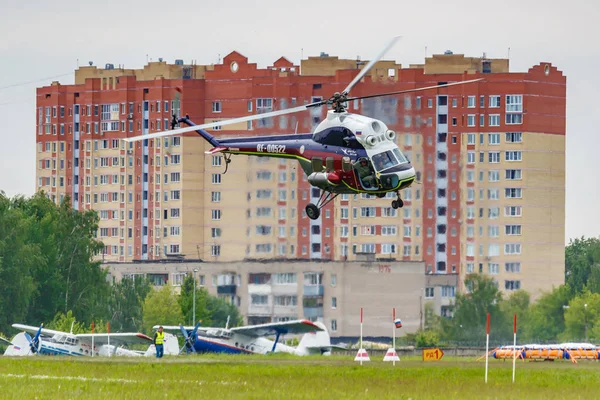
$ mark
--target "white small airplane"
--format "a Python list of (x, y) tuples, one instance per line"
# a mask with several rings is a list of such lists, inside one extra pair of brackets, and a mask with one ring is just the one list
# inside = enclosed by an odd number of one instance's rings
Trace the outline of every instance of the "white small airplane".
[[(179, 332), (185, 340), (185, 344), (181, 349), (181, 353), (185, 349), (187, 353), (218, 353), (241, 354), (264, 354), (276, 352), (288, 353), (300, 356), (316, 354), (330, 355), (332, 350), (345, 349), (340, 347), (331, 345), (329, 335), (325, 326), (319, 322), (311, 322), (307, 320), (295, 320), (289, 321), (248, 326), (236, 327), (228, 329), (228, 323), (225, 328), (200, 327), (200, 322), (195, 326), (163, 326), (163, 331), (175, 333)], [(304, 334), (297, 348), (278, 343), (280, 336), (286, 334)], [(266, 336), (275, 336), (275, 340), (266, 339)], [(158, 329), (158, 324), (152, 328)]]
[[(43, 324), (39, 327), (17, 324), (13, 324), (12, 327), (23, 331), (9, 340), (0, 337), (1, 341), (9, 345), (4, 354), (9, 356), (50, 355), (85, 356), (150, 356), (155, 355), (153, 339), (141, 333), (95, 333), (75, 334), (43, 328)], [(172, 335), (165, 335), (165, 355), (179, 355), (179, 349), (177, 338)], [(145, 344), (149, 345), (146, 352), (126, 349), (121, 346), (131, 344)]]

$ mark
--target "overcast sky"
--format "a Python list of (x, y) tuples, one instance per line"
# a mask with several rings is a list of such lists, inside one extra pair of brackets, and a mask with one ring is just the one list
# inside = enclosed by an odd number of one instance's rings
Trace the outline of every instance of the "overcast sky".
[(510, 46), (511, 72), (524, 71), (542, 61), (550, 61), (567, 75), (567, 160), (566, 239), (582, 236), (600, 237), (600, 167), (597, 163), (600, 146), (600, 106), (594, 102), (600, 91), (600, 2), (593, 0), (546, 1), (536, 0), (505, 0), (499, 3), (479, 0), (423, 1), (383, 0), (374, 2), (309, 0), (296, 2), (267, 0), (256, 2), (245, 0), (178, 2), (127, 0), (95, 2), (67, 0), (32, 0), (28, 1), (0, 0), (0, 158), (3, 168), (0, 172), (0, 189), (10, 196), (18, 194), (32, 195), (35, 190), (35, 87), (49, 85), (51, 76), (65, 84), (73, 83), (73, 70), (91, 60), (100, 67), (107, 63), (124, 64), (126, 68), (142, 68), (147, 56), (155, 61), (161, 56), (170, 63), (177, 58), (210, 65), (235, 49), (263, 68), (283, 55), (298, 65), (301, 56), (316, 56), (322, 51), (344, 58), (370, 59), (391, 36), (404, 36), (385, 57), (406, 65), (423, 62), (426, 45), (430, 55), (447, 49), (470, 56), (506, 57)]

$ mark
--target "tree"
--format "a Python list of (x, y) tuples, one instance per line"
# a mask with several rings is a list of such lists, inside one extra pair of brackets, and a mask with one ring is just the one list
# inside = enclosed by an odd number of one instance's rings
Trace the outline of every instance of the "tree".
[(469, 274), (465, 280), (465, 287), (469, 289), (467, 294), (458, 294), (456, 298), (454, 316), (451, 322), (452, 336), (457, 340), (472, 340), (479, 339), (485, 335), (486, 327), (487, 313), (491, 314), (492, 324), (503, 322), (503, 316), (499, 306), (502, 301), (502, 296), (492, 278), (483, 275), (475, 274)]
[(36, 245), (38, 260), (30, 270), (29, 275), (36, 284), (36, 289), (32, 295), (26, 319), (36, 323), (52, 319), (59, 310), (66, 314), (70, 309), (83, 320), (90, 322), (94, 317), (105, 313), (105, 308), (101, 299), (106, 296), (109, 287), (106, 281), (106, 272), (97, 261), (93, 261), (93, 256), (102, 250), (104, 244), (94, 239), (98, 226), (98, 215), (93, 211), (74, 211), (68, 198), (57, 206), (41, 192), (28, 199), (21, 197), (13, 199), (10, 205), (20, 212), (27, 225), (26, 241)]
[(69, 310), (66, 314), (59, 312), (57, 313), (52, 321), (45, 326), (46, 328), (59, 331), (66, 332), (71, 332), (72, 328), (72, 333), (77, 334), (86, 332), (86, 328), (85, 324), (77, 321), (71, 310)]
[(178, 325), (183, 322), (183, 318), (177, 297), (171, 285), (166, 285), (157, 290), (153, 290), (146, 296), (143, 307), (143, 323), (144, 331), (148, 334), (152, 333), (154, 325)]
[(111, 332), (140, 332), (143, 328), (143, 304), (148, 294), (152, 291), (152, 287), (148, 279), (136, 275), (134, 279), (123, 278), (119, 283), (114, 283), (110, 289), (110, 296), (107, 303), (108, 309), (108, 317), (111, 324)]
[(529, 309), (527, 322), (524, 326), (522, 339), (541, 343), (556, 340), (559, 334), (563, 332), (565, 327), (564, 320), (565, 307), (569, 302), (572, 297), (571, 291), (567, 285), (562, 285), (555, 288), (550, 292), (544, 293)]
[(530, 296), (529, 293), (523, 290), (518, 290), (511, 293), (507, 299), (500, 304), (500, 308), (504, 318), (504, 322), (498, 327), (497, 327), (501, 334), (501, 338), (509, 338), (513, 336), (514, 316), (516, 313), (517, 319), (519, 333), (523, 332), (529, 319), (528, 316), (530, 300)]
[[(209, 295), (207, 290), (203, 287), (196, 287), (196, 322), (201, 320), (203, 326), (225, 326), (229, 316), (229, 327), (238, 326), (243, 322), (243, 318), (234, 304), (232, 304), (224, 299), (219, 297)], [(181, 287), (181, 293), (179, 299), (179, 303), (186, 323), (193, 320), (193, 296), (194, 280), (192, 276), (187, 275)], [(195, 325), (194, 322), (189, 325)]]
[(32, 272), (42, 260), (39, 245), (31, 240), (28, 234), (31, 228), (31, 221), (26, 219), (22, 210), (15, 206), (15, 203), (6, 197), (3, 192), (0, 192), (0, 326), (8, 326), (13, 323), (24, 321), (36, 294), (37, 286), (32, 276)]
[(236, 306), (222, 298), (214, 296), (209, 296), (207, 299), (207, 310), (211, 317), (211, 324), (214, 326), (225, 327), (229, 318), (229, 327), (233, 327), (241, 325), (243, 322), (243, 318)]
[(182, 284), (180, 295), (178, 300), (180, 305), (185, 324), (194, 325), (199, 321), (202, 321), (202, 325), (209, 326), (212, 324), (211, 317), (207, 308), (207, 298), (210, 296), (205, 288), (196, 286), (196, 304), (195, 322), (193, 314), (194, 284), (194, 277), (191, 275), (186, 275)]
[(574, 294), (582, 293), (587, 288), (591, 290), (596, 290), (600, 289), (600, 272), (597, 270), (600, 269), (600, 238), (586, 238), (582, 237), (570, 241), (565, 250), (565, 281)]
[(564, 314), (565, 328), (564, 332), (559, 336), (565, 341), (572, 341), (595, 340), (600, 339), (596, 334), (600, 333), (600, 326), (598, 326), (600, 314), (600, 294), (586, 291), (572, 299), (569, 303), (568, 308)]

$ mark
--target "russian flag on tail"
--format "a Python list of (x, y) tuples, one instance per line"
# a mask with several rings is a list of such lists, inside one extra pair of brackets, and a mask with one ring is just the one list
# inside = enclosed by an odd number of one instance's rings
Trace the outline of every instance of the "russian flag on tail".
[(401, 319), (395, 319), (394, 323), (396, 327), (396, 328), (400, 328), (402, 327), (402, 323)]

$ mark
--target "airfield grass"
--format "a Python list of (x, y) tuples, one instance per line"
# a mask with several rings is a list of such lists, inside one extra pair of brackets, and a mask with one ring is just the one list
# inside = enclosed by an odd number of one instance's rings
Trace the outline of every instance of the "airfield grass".
[(571, 399), (598, 398), (598, 387), (600, 383), (600, 364), (594, 361), (566, 362), (517, 362), (516, 383), (512, 383), (512, 362), (491, 359), (487, 385), (484, 381), (484, 363), (462, 358), (445, 358), (441, 361), (425, 363), (415, 358), (404, 358), (394, 366), (373, 357), (361, 366), (351, 357), (298, 357), (283, 355), (263, 356), (194, 356), (157, 359), (104, 358), (86, 359), (44, 357), (13, 358), (0, 357), (0, 399), (71, 399), (75, 398), (98, 399), (142, 399), (187, 398), (191, 397), (207, 399), (364, 399), (496, 399), (500, 398), (529, 399)]

